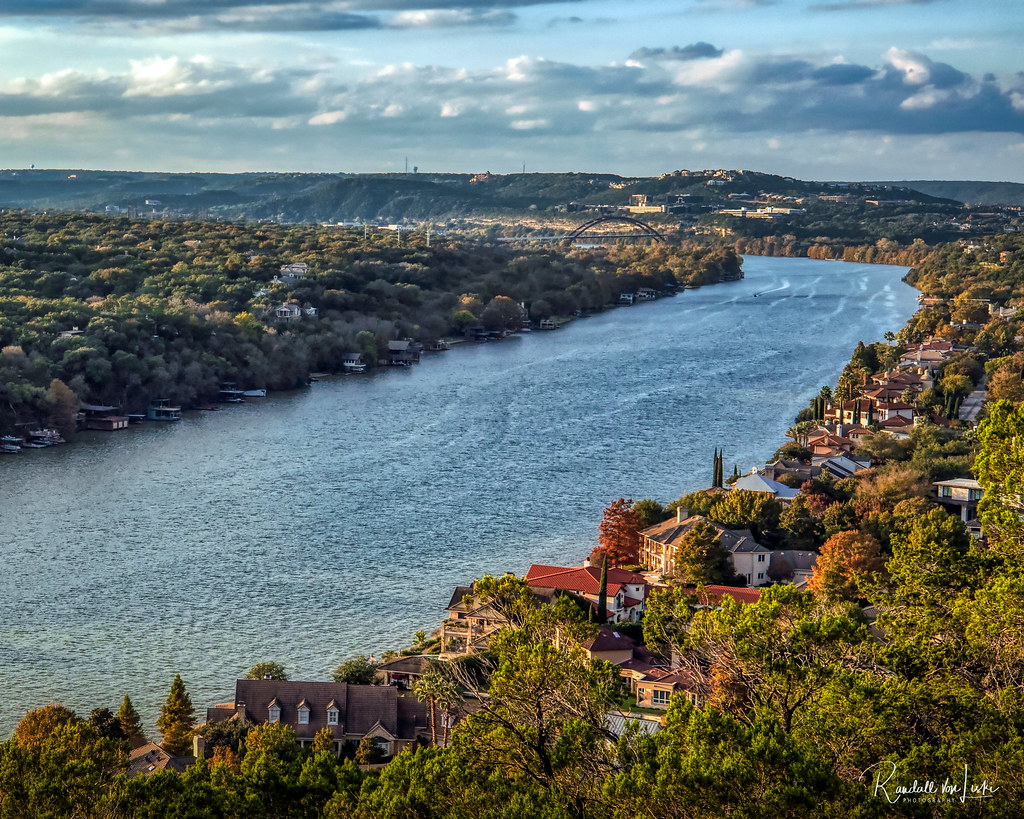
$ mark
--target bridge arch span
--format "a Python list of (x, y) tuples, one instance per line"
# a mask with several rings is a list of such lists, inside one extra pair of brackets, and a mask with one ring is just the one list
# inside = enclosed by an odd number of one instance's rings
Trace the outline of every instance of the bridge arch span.
[(611, 222), (618, 223), (625, 223), (640, 228), (642, 232), (641, 236), (654, 239), (663, 243), (665, 239), (658, 231), (648, 224), (632, 217), (617, 215), (613, 216), (602, 216), (589, 221), (565, 235), (565, 240), (576, 241), (585, 233), (598, 225)]

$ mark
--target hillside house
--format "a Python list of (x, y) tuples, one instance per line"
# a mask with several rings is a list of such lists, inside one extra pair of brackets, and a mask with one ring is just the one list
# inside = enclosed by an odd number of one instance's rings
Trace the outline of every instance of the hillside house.
[[(526, 576), (527, 583), (537, 593), (567, 592), (579, 598), (584, 605), (596, 610), (599, 601), (601, 569), (595, 566), (563, 567), (534, 564), (530, 566)], [(647, 584), (644, 576), (618, 568), (609, 568), (607, 580), (607, 617), (609, 622), (637, 622), (642, 617), (647, 591)]]
[(237, 719), (254, 725), (276, 723), (287, 725), (294, 729), (300, 747), (311, 745), (317, 732), (325, 727), (334, 735), (334, 752), (340, 755), (345, 747), (354, 748), (364, 737), (370, 737), (390, 756), (419, 741), (430, 741), (427, 707), (411, 696), (401, 696), (396, 687), (324, 682), (309, 682), (263, 679), (259, 680), (237, 680), (234, 701), (207, 709), (207, 722), (219, 722), (229, 719)]
[(664, 575), (672, 575), (675, 570), (675, 560), (678, 549), (692, 528), (701, 521), (707, 522), (718, 531), (718, 540), (730, 555), (734, 572), (745, 578), (749, 586), (761, 586), (770, 583), (767, 573), (771, 554), (771, 550), (757, 543), (749, 530), (730, 530), (702, 516), (688, 516), (688, 510), (680, 506), (675, 518), (640, 531), (641, 541), (639, 560), (652, 571)]

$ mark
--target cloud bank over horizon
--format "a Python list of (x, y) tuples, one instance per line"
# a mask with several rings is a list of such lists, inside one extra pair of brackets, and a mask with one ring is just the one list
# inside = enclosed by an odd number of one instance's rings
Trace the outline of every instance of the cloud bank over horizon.
[[(994, 25), (1006, 16), (1007, 0), (978, 0), (969, 23), (953, 20), (935, 26), (920, 10), (931, 0), (654, 0), (642, 9), (616, 0), (331, 0), (10, 0), (0, 11), (0, 43), (9, 47), (0, 60), (0, 142), (7, 164), (181, 170), (392, 170), (409, 154), (425, 169), (464, 171), (528, 166), (536, 170), (608, 170), (632, 175), (682, 167), (744, 167), (826, 178), (1024, 176), (1024, 76), (1018, 55), (999, 46), (1014, 37)], [(41, 37), (60, 47), (47, 50), (34, 45)]]

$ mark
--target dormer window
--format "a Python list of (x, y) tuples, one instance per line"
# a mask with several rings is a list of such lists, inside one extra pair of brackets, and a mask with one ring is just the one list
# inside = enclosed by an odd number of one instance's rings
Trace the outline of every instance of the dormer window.
[(309, 725), (309, 718), (310, 710), (303, 699), (303, 702), (297, 707), (298, 725)]
[(281, 713), (281, 709), (275, 697), (268, 706), (268, 723), (277, 723), (280, 721)]
[(330, 726), (337, 726), (339, 723), (339, 710), (335, 708), (329, 708), (327, 712), (327, 724)]

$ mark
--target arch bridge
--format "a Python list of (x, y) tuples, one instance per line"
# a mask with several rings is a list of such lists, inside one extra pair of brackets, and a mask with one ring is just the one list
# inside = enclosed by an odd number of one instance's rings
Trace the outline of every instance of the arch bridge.
[(576, 242), (586, 233), (596, 226), (607, 223), (623, 223), (631, 225), (640, 229), (640, 234), (634, 233), (618, 235), (600, 234), (602, 238), (650, 238), (663, 243), (666, 239), (654, 228), (648, 224), (632, 217), (615, 215), (616, 216), (604, 216), (593, 219), (578, 227), (564, 236), (564, 240)]

